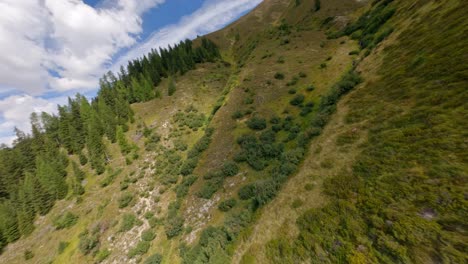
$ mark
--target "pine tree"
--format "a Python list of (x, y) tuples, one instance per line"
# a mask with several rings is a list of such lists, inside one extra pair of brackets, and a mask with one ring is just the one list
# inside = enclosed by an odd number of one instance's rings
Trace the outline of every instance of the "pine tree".
[(121, 151), (122, 154), (124, 155), (128, 154), (131, 150), (131, 147), (126, 138), (123, 130), (121, 126), (118, 126), (117, 129), (117, 141), (120, 147)]
[(12, 206), (11, 202), (7, 201), (3, 203), (0, 203), (0, 230), (4, 237), (8, 244), (9, 243), (16, 241), (20, 237), (20, 233), (18, 227), (16, 212), (15, 208)]
[(104, 171), (104, 146), (102, 142), (102, 138), (100, 132), (99, 121), (96, 113), (93, 111), (91, 114), (90, 121), (88, 125), (87, 148), (88, 150), (90, 163), (92, 168), (95, 169), (98, 174), (102, 174)]

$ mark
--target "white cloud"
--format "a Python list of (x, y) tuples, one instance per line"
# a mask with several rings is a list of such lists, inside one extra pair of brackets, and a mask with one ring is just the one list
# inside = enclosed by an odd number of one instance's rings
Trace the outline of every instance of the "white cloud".
[(2, 14), (0, 18), (0, 46), (2, 50), (0, 57), (0, 93), (8, 90), (12, 87), (19, 91), (34, 95), (38, 95), (48, 92), (64, 91), (76, 89), (92, 89), (97, 87), (97, 79), (108, 68), (112, 58), (121, 48), (130, 47), (136, 43), (138, 34), (142, 32), (142, 14), (149, 9), (164, 2), (166, 0), (125, 0), (107, 1), (102, 4), (100, 8), (94, 8), (85, 4), (82, 0), (1, 0), (0, 7)]
[(115, 70), (121, 65), (126, 65), (128, 60), (140, 57), (149, 52), (152, 48), (165, 47), (170, 44), (176, 43), (188, 38), (192, 39), (199, 35), (204, 35), (219, 29), (231, 22), (244, 12), (253, 8), (264, 0), (208, 0), (201, 8), (192, 14), (183, 18), (176, 24), (167, 26), (154, 33), (143, 43), (138, 45), (123, 56), (115, 63), (113, 69)]
[(4, 120), (0, 124), (0, 143), (4, 143), (11, 144), (14, 138), (11, 134), (15, 127), (23, 131), (28, 132), (30, 131), (30, 125), (29, 118), (31, 113), (35, 112), (39, 113), (43, 112), (54, 113), (57, 111), (57, 104), (64, 104), (66, 101), (66, 97), (59, 97), (48, 99), (36, 98), (29, 95), (13, 95), (1, 100), (0, 101), (0, 120)]

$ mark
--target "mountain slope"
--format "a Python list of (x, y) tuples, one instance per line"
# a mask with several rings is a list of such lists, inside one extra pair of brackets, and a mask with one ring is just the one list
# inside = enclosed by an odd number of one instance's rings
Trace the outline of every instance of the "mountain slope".
[[(105, 174), (98, 176), (87, 166), (81, 167), (86, 173), (85, 194), (78, 199), (72, 195), (56, 203), (50, 212), (36, 220), (35, 229), (30, 235), (8, 245), (0, 258), (3, 263), (39, 263), (160, 263), (241, 263), (466, 263), (467, 171), (466, 132), (467, 73), (466, 6), (459, 0), (441, 1), (266, 0), (253, 11), (226, 28), (206, 36), (219, 46), (223, 60), (197, 65), (196, 69), (175, 77), (175, 95), (134, 104), (135, 122), (131, 123), (124, 137), (139, 148), (132, 157), (121, 155), (118, 145), (105, 141), (111, 157)], [(55, 220), (69, 212), (79, 217), (68, 227), (57, 230)], [(156, 89), (165, 91), (171, 81), (165, 77)]]

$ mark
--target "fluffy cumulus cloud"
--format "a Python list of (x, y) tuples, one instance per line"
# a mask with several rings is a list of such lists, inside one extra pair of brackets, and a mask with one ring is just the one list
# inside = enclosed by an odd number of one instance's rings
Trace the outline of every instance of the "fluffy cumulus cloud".
[[(14, 126), (29, 133), (29, 117), (31, 112), (55, 112), (57, 104), (66, 103), (66, 96), (76, 92), (84, 93), (97, 89), (99, 77), (110, 69), (116, 69), (129, 60), (141, 56), (154, 48), (171, 44), (187, 38), (193, 38), (216, 30), (237, 18), (241, 14), (259, 4), (263, 0), (208, 0), (194, 13), (180, 19), (178, 23), (161, 28), (152, 33), (149, 38), (141, 42), (139, 37), (142, 32), (142, 17), (145, 12), (165, 2), (165, 0), (102, 0), (96, 7), (92, 7), (79, 0), (0, 0), (0, 46), (3, 50), (0, 54), (0, 143), (11, 143), (14, 138), (12, 133)], [(123, 50), (129, 50), (122, 57), (114, 59)]]
[(33, 97), (29, 95), (14, 95), (0, 101), (0, 113), (2, 114), (0, 117), (0, 143), (11, 144), (15, 137), (11, 133), (15, 127), (23, 131), (29, 131), (30, 129), (29, 119), (30, 113), (35, 112), (40, 113), (42, 112), (55, 113), (57, 108), (57, 104), (62, 104), (66, 102), (66, 98), (62, 97), (47, 100)]
[(1, 0), (0, 7), (2, 14), (0, 18), (0, 45), (2, 49), (0, 56), (0, 88), (5, 92), (13, 89), (17, 92), (24, 92), (29, 94), (38, 95), (49, 92), (61, 92), (79, 89), (91, 89), (96, 88), (97, 79), (106, 69), (111, 62), (112, 56), (123, 48), (132, 46), (136, 43), (138, 34), (142, 31), (142, 14), (149, 9), (164, 2), (164, 0), (121, 0), (104, 2), (99, 8), (94, 8), (79, 0)]

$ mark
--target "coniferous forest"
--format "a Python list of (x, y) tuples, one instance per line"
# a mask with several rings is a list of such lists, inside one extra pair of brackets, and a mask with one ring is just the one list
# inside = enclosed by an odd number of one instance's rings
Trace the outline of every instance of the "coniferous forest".
[[(133, 113), (130, 104), (162, 97), (163, 91), (156, 88), (162, 79), (184, 74), (188, 71), (195, 68), (197, 63), (212, 62), (221, 57), (215, 44), (204, 37), (196, 48), (190, 39), (171, 47), (153, 50), (142, 58), (130, 61), (125, 69), (122, 65), (117, 76), (110, 71), (100, 79), (100, 88), (95, 98), (88, 100), (85, 96), (78, 94), (73, 98), (69, 98), (67, 105), (58, 106), (58, 114), (40, 113), (31, 113), (31, 135), (16, 129), (17, 138), (11, 147), (3, 146), (0, 150), (0, 250), (7, 244), (31, 233), (34, 229), (34, 220), (39, 215), (45, 215), (52, 207), (55, 201), (63, 199), (68, 195), (81, 195), (85, 192), (81, 184), (85, 174), (81, 168), (89, 162), (92, 168), (98, 175), (104, 173), (106, 164), (110, 158), (106, 150), (104, 139), (114, 142), (122, 143), (122, 133), (128, 130), (128, 123), (133, 121)], [(72, 157), (78, 160), (73, 162)]]

